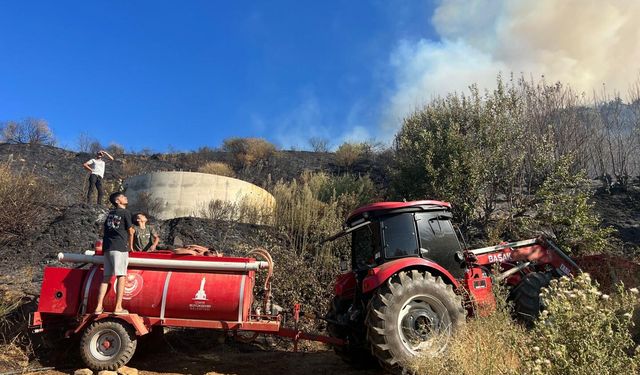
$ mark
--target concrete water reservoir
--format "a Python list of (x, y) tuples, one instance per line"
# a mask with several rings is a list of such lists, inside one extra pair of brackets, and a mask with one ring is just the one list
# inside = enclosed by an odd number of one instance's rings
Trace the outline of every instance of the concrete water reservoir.
[[(228, 205), (256, 210), (260, 212), (263, 218), (265, 213), (272, 212), (275, 205), (275, 198), (267, 191), (248, 182), (233, 178), (211, 174), (191, 172), (172, 171), (170, 172), (155, 172), (131, 177), (126, 180), (124, 186), (131, 205), (138, 204), (140, 199), (151, 199), (156, 202), (153, 214), (159, 219), (164, 220), (180, 217), (208, 217), (204, 210), (213, 201), (218, 201)], [(257, 219), (252, 214), (233, 218), (245, 222), (260, 223), (264, 219)]]

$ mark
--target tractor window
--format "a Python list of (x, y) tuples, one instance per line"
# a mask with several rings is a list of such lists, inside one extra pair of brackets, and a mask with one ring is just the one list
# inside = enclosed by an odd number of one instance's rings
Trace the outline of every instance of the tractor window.
[(384, 225), (383, 229), (385, 249), (385, 254), (387, 258), (392, 258), (418, 254), (418, 246), (416, 232), (416, 228), (413, 214), (407, 213), (385, 218), (383, 223)]
[(440, 217), (432, 213), (416, 213), (416, 219), (418, 226), (421, 247), (435, 253), (444, 252), (455, 252), (461, 250), (454, 228), (449, 219), (444, 217)]
[(461, 250), (453, 225), (448, 217), (439, 216), (438, 213), (428, 212), (423, 213), (416, 213), (416, 219), (418, 230), (421, 250), (421, 254), (425, 257), (434, 261), (442, 266), (456, 277), (462, 277), (462, 270), (459, 262), (455, 260), (455, 253)]
[(381, 255), (380, 252), (380, 240), (379, 223), (373, 221), (372, 223), (353, 232), (352, 239), (353, 265), (354, 269), (360, 269), (369, 268), (376, 265)]

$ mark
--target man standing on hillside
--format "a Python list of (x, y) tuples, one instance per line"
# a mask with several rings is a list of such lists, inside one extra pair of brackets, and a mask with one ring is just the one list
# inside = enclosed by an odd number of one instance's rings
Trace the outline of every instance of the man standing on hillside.
[(120, 315), (128, 314), (128, 311), (123, 309), (122, 304), (126, 280), (128, 261), (128, 253), (133, 250), (133, 241), (134, 231), (130, 213), (126, 208), (128, 201), (127, 197), (121, 192), (116, 192), (110, 195), (109, 200), (114, 207), (108, 214), (104, 224), (103, 250), (104, 254), (103, 280), (100, 286), (97, 304), (95, 314), (99, 314), (103, 313), (103, 302), (112, 276), (116, 276), (116, 302), (113, 314)]
[(112, 160), (115, 159), (106, 151), (102, 150), (98, 151), (95, 158), (89, 160), (83, 164), (83, 167), (90, 172), (89, 184), (86, 201), (90, 203), (94, 185), (97, 190), (97, 204), (101, 204), (104, 193), (102, 185), (102, 180), (104, 176), (105, 168), (105, 163), (102, 157), (106, 156)]

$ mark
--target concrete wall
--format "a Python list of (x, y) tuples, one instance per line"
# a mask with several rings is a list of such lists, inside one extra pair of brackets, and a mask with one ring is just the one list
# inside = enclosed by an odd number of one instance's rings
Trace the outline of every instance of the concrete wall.
[(173, 171), (175, 172), (155, 172), (131, 177), (125, 181), (126, 194), (132, 206), (137, 203), (141, 193), (146, 194), (154, 200), (158, 201), (159, 208), (154, 213), (157, 218), (164, 220), (179, 217), (189, 216), (194, 217), (207, 217), (202, 211), (212, 200), (218, 200), (229, 203), (247, 205), (262, 211), (272, 211), (275, 206), (275, 198), (265, 190), (253, 184), (233, 178), (203, 173)]

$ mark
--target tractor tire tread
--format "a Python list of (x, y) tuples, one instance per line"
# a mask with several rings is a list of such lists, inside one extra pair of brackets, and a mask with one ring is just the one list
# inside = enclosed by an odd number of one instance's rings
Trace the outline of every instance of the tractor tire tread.
[(435, 277), (428, 272), (421, 272), (417, 270), (410, 271), (402, 271), (390, 278), (387, 283), (382, 285), (370, 300), (366, 318), (367, 336), (372, 352), (385, 370), (393, 374), (402, 372), (401, 362), (405, 361), (407, 358), (399, 344), (390, 339), (397, 332), (397, 325), (393, 320), (394, 309), (401, 300), (408, 298), (422, 288), (441, 297), (446, 301), (442, 301), (450, 315), (453, 331), (465, 323), (466, 311), (463, 306), (462, 299), (459, 295), (455, 294), (451, 285), (445, 283), (441, 277)]
[(514, 311), (516, 318), (530, 328), (537, 319), (540, 313), (544, 308), (540, 299), (540, 294), (541, 290), (549, 285), (552, 277), (549, 273), (535, 272), (526, 276), (513, 290), (510, 298), (514, 303)]

